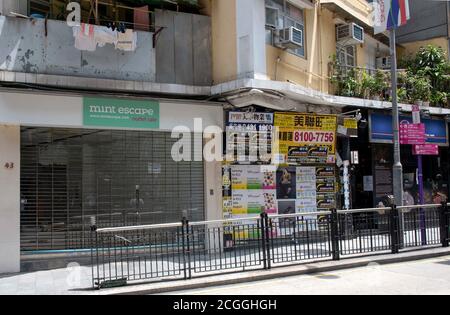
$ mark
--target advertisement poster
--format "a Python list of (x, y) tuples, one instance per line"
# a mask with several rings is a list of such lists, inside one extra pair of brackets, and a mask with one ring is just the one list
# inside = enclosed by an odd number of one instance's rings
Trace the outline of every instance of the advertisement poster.
[(317, 209), (317, 190), (316, 186), (317, 184), (316, 171), (316, 167), (298, 167), (296, 177), (297, 185), (296, 212), (298, 213), (315, 212)]
[(274, 214), (278, 213), (277, 204), (277, 197), (275, 177), (275, 168), (271, 168), (270, 166), (250, 166), (236, 165), (231, 167), (232, 209), (233, 216), (238, 215), (256, 216), (265, 211), (270, 214)]
[(277, 182), (277, 199), (282, 200), (291, 199), (296, 200), (296, 167), (285, 167), (283, 168), (279, 168), (276, 174)]
[[(274, 113), (250, 112), (242, 112), (234, 111), (228, 113), (226, 140), (226, 147), (227, 159), (240, 162), (246, 162), (250, 161), (250, 155), (255, 156), (259, 160), (261, 159), (269, 161), (271, 157), (272, 136)], [(264, 143), (267, 148), (266, 152), (268, 156), (260, 156), (264, 154), (257, 149), (263, 145)], [(245, 155), (238, 158), (237, 154), (244, 154)]]
[(274, 152), (274, 160), (283, 164), (333, 164), (336, 162), (337, 120), (337, 116), (332, 115), (299, 114), (291, 113), (276, 113), (274, 117), (274, 125), (277, 129), (279, 133), (279, 138), (275, 141)]

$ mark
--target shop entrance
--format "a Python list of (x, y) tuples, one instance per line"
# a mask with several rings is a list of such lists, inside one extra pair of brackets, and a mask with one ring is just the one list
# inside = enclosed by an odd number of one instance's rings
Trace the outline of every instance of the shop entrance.
[(90, 226), (94, 221), (98, 227), (111, 227), (165, 223), (180, 221), (184, 215), (195, 222), (205, 219), (204, 204), (204, 171), (203, 162), (173, 162), (171, 155), (172, 146), (177, 139), (172, 139), (170, 132), (152, 131), (121, 131), (22, 127), (21, 135), (21, 252), (81, 250), (90, 248)]

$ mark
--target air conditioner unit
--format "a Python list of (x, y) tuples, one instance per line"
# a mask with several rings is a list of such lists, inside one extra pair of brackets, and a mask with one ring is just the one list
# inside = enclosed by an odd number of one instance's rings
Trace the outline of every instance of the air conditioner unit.
[(337, 41), (338, 43), (346, 46), (355, 45), (361, 44), (364, 43), (364, 28), (354, 23), (349, 23), (351, 24), (346, 24), (337, 26), (336, 29), (336, 33)]
[(376, 65), (378, 69), (382, 69), (386, 70), (391, 69), (391, 57), (381, 57), (376, 59)]
[(276, 40), (275, 39), (276, 46), (280, 47), (284, 49), (297, 49), (303, 47), (303, 31), (294, 27), (290, 27), (288, 28), (282, 29), (278, 31), (278, 34)]

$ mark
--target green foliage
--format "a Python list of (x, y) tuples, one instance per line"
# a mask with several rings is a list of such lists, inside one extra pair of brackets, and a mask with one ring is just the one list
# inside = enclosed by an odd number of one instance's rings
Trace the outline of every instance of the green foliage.
[[(450, 64), (443, 49), (435, 46), (430, 45), (420, 49), (416, 55), (410, 55), (399, 60), (399, 68), (407, 71), (399, 71), (398, 76), (398, 94), (399, 102), (406, 103), (413, 103), (417, 101), (430, 102), (434, 106), (442, 106), (449, 107), (450, 91)], [(390, 77), (389, 72), (378, 70), (374, 73), (369, 73), (364, 70), (356, 69), (350, 70), (341, 66), (335, 56), (332, 58), (333, 66), (330, 82), (336, 86), (338, 94), (343, 96), (369, 98), (377, 98), (386, 99), (390, 86)]]
[(417, 75), (409, 74), (407, 80), (408, 84), (410, 88), (410, 99), (412, 102), (421, 101), (427, 102), (430, 101), (432, 90), (431, 80), (426, 76)]

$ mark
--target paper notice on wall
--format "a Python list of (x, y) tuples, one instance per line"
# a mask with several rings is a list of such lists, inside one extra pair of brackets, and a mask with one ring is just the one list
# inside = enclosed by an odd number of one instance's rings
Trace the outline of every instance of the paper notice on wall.
[(316, 184), (317, 186), (316, 167), (298, 167), (296, 171), (297, 192), (297, 196), (295, 205), (296, 209), (296, 213), (302, 213), (315, 212), (317, 209), (317, 193)]
[(374, 188), (373, 181), (373, 176), (364, 176), (363, 180), (364, 184), (364, 191), (367, 192), (373, 192)]

